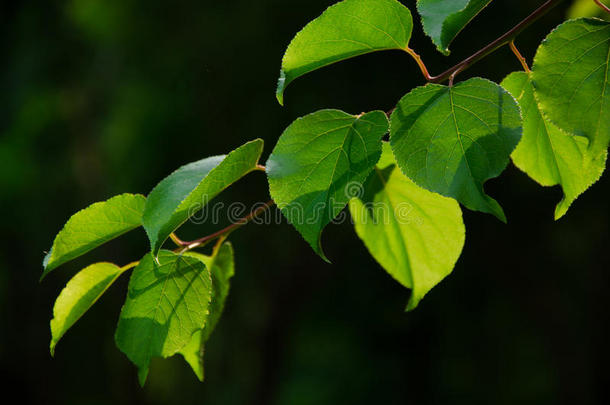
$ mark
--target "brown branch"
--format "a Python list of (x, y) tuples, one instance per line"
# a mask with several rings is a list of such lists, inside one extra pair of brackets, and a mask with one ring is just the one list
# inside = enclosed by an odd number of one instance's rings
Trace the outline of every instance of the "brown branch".
[(514, 40), (511, 40), (509, 43), (510, 48), (517, 58), (526, 72), (531, 74), (531, 71), (528, 65), (526, 60), (521, 54), (514, 43)]
[(180, 253), (202, 246), (215, 239), (227, 236), (234, 230), (245, 225), (258, 216), (269, 209), (275, 204), (273, 200), (269, 200), (268, 202), (258, 207), (246, 216), (238, 220), (234, 223), (222, 229), (204, 237), (191, 241), (183, 241), (178, 238), (172, 239), (181, 246), (173, 252)]
[[(548, 0), (537, 9), (507, 32), (472, 55), (444, 72), (436, 76), (431, 76), (419, 56), (409, 48), (405, 49), (415, 60), (427, 81), (433, 83), (441, 83), (448, 80), (452, 83), (457, 74), (467, 69), (474, 64), (503, 46), (510, 43), (515, 38), (523, 31), (559, 4), (565, 0)], [(597, 0), (594, 1), (599, 4)]]
[(610, 8), (602, 3), (601, 2), (600, 0), (594, 0), (595, 3), (603, 10), (609, 13), (610, 13)]

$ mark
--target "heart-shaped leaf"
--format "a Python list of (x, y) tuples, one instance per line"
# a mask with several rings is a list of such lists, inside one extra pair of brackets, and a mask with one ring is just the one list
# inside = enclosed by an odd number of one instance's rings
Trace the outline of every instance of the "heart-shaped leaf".
[(325, 226), (332, 221), (347, 204), (352, 195), (352, 190), (360, 190), (362, 185), (373, 169), (381, 154), (381, 139), (388, 129), (388, 121), (385, 113), (378, 111), (356, 116), (337, 110), (322, 110), (296, 120), (283, 132), (266, 165), (271, 195), (283, 214), (320, 256), (327, 261), (320, 243), (321, 233)]
[(451, 272), (463, 248), (465, 237), (465, 230), (459, 205), (456, 201), (422, 189), (401, 173), (398, 167), (388, 144), (384, 142), (383, 154), (372, 176), (366, 181), (363, 195), (350, 200), (349, 206), (357, 234), (361, 238), (371, 254), (388, 273), (405, 287), (412, 289), (412, 293), (406, 310), (415, 308), (424, 295)]
[(417, 184), (426, 189), (456, 199), (470, 209), (492, 214), (506, 222), (503, 210), (497, 202), (483, 192), (483, 184), (489, 179), (499, 176), (508, 164), (510, 155), (520, 140), (522, 128), (519, 108), (512, 96), (497, 84), (480, 78), (474, 78), (450, 87), (432, 84), (415, 89), (401, 99), (391, 117), (391, 145), (397, 161), (403, 172)]

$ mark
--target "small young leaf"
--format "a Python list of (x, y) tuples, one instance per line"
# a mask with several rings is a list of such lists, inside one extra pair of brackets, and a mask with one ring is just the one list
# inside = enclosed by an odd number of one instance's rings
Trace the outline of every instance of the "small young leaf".
[(170, 234), (186, 221), (190, 217), (205, 207), (208, 202), (233, 183), (252, 171), (256, 169), (263, 147), (263, 140), (257, 139), (241, 146), (227, 155), (217, 156), (208, 158), (182, 166), (159, 183), (149, 194), (143, 216), (143, 225), (149, 237), (153, 254), (157, 253)]
[(116, 344), (138, 368), (140, 382), (143, 386), (147, 376), (150, 360), (154, 357), (168, 357), (177, 353), (190, 342), (192, 335), (204, 326), (208, 315), (212, 289), (210, 273), (205, 264), (196, 258), (174, 254), (170, 251), (163, 250), (158, 253), (157, 259), (151, 254), (147, 254), (134, 270), (129, 283), (128, 294), (120, 316), (115, 336)]
[(584, 136), (589, 139), (589, 148), (598, 153), (607, 148), (610, 141), (610, 22), (586, 18), (565, 22), (548, 35), (537, 50), (532, 71), (532, 81), (540, 108), (544, 114), (560, 128), (574, 135)]
[(520, 140), (522, 128), (519, 108), (512, 96), (495, 83), (479, 78), (474, 78), (450, 87), (432, 84), (417, 88), (401, 99), (391, 118), (391, 145), (401, 170), (419, 186), (442, 195), (454, 198), (470, 209), (493, 214), (502, 221), (506, 221), (503, 210), (495, 200), (484, 193), (482, 184), (489, 179), (499, 176), (508, 164), (509, 156)]
[(384, 142), (383, 153), (374, 173), (365, 183), (364, 194), (360, 197), (351, 199), (349, 205), (357, 234), (363, 241), (371, 254), (388, 273), (405, 287), (412, 289), (412, 293), (406, 310), (413, 310), (426, 293), (430, 290), (451, 272), (463, 248), (465, 237), (465, 229), (460, 208), (456, 201), (422, 189), (401, 173), (396, 164), (389, 145)]
[(191, 367), (200, 381), (203, 381), (204, 375), (203, 359), (205, 344), (209, 338), (220, 318), (222, 314), (230, 286), (230, 280), (234, 274), (234, 262), (232, 245), (227, 241), (216, 251), (210, 256), (192, 252), (185, 253), (185, 255), (194, 257), (204, 262), (207, 267), (211, 271), (212, 283), (212, 298), (209, 311), (210, 313), (203, 329), (195, 333), (191, 339), (190, 343), (180, 350), (185, 360)]
[(421, 17), (423, 28), (426, 33), (432, 40), (440, 52), (446, 55), (450, 54), (449, 45), (469, 22), (489, 4), (492, 0), (418, 0), (417, 7), (419, 13)]
[(78, 212), (72, 216), (57, 235), (49, 252), (43, 262), (44, 269), (42, 277), (44, 278), (49, 272), (61, 265), (129, 231), (142, 225), (142, 217), (146, 201), (144, 195), (122, 194), (103, 202), (96, 203)]
[(295, 120), (283, 133), (266, 164), (271, 196), (283, 214), (318, 254), (326, 261), (320, 242), (321, 233), (325, 226), (332, 221), (347, 204), (353, 192), (361, 189), (361, 185), (369, 175), (381, 155), (381, 139), (388, 129), (388, 119), (382, 111), (371, 112), (360, 116), (354, 116), (338, 110), (322, 110)]
[(523, 116), (523, 138), (511, 156), (514, 164), (543, 186), (561, 185), (564, 192), (564, 197), (558, 204), (555, 211), (555, 219), (562, 217), (575, 199), (599, 179), (604, 170), (607, 154), (606, 150), (596, 153), (588, 150), (588, 141), (585, 137), (573, 136), (565, 133), (543, 117), (534, 97), (534, 91), (528, 74), (524, 72), (515, 72), (504, 79), (501, 85), (514, 95), (520, 104)]
[(91, 307), (122, 273), (128, 269), (119, 267), (111, 263), (102, 262), (91, 265), (82, 270), (73, 277), (67, 284), (58, 297), (54, 305), (53, 312), (53, 318), (50, 323), (52, 335), (50, 346), (50, 351), (53, 356), (55, 347), (59, 340), (74, 323)]
[(290, 82), (307, 73), (336, 62), (360, 55), (376, 51), (396, 49), (403, 50), (408, 46), (413, 25), (410, 11), (396, 0), (344, 0), (330, 7), (320, 16), (304, 27), (290, 43), (282, 60), (282, 68), (276, 94), (278, 101), (283, 105), (283, 92)]

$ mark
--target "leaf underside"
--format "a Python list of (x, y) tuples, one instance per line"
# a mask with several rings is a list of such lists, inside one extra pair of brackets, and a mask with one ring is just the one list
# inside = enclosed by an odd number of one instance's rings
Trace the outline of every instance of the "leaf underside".
[(134, 194), (121, 194), (103, 202), (96, 203), (78, 212), (72, 216), (56, 236), (51, 249), (44, 259), (43, 263), (44, 269), (42, 278), (59, 266), (86, 253), (99, 246), (141, 225), (146, 200), (145, 196)]
[(480, 78), (473, 78), (452, 87), (432, 84), (417, 88), (402, 98), (391, 117), (391, 145), (400, 168), (410, 179), (423, 188), (457, 200), (470, 209), (492, 214), (506, 222), (503, 210), (495, 200), (484, 193), (483, 182), (500, 175), (507, 165), (511, 154), (521, 137), (521, 118), (519, 108), (512, 96), (497, 84)]
[(53, 312), (53, 318), (50, 323), (52, 337), (50, 345), (50, 351), (53, 356), (56, 344), (67, 331), (101, 296), (125, 270), (111, 263), (107, 263), (103, 262), (90, 265), (75, 275), (67, 284), (58, 297), (54, 305)]
[(413, 290), (406, 310), (411, 310), (415, 308), (424, 295), (451, 272), (463, 248), (465, 237), (465, 229), (459, 204), (454, 200), (422, 189), (401, 173), (393, 156), (389, 145), (384, 142), (382, 157), (376, 167), (374, 173), (366, 182), (363, 195), (352, 199), (349, 204), (356, 231), (372, 255), (385, 270), (402, 285)]
[(417, 5), (418, 13), (420, 14), (424, 30), (442, 54), (449, 55), (449, 46), (455, 38), (471, 20), (483, 10), (492, 0), (418, 0)]
[(263, 141), (259, 139), (247, 143), (226, 155), (212, 157), (188, 164), (178, 169), (159, 183), (151, 192), (148, 197), (143, 217), (143, 225), (149, 237), (153, 254), (156, 254), (168, 237), (174, 231), (190, 217), (205, 207), (207, 203), (230, 185), (255, 169), (263, 149)]
[(532, 69), (532, 80), (536, 98), (544, 115), (561, 129), (571, 134), (589, 138), (589, 148), (597, 156), (607, 149), (610, 138), (610, 22), (594, 19), (584, 18), (565, 22), (550, 33), (537, 50)]
[(520, 105), (523, 117), (523, 138), (511, 156), (515, 165), (543, 186), (549, 186), (560, 185), (564, 192), (564, 197), (557, 205), (555, 212), (555, 219), (562, 217), (576, 198), (586, 190), (599, 179), (605, 168), (607, 153), (604, 149), (601, 153), (588, 150), (588, 138), (570, 135), (561, 130), (543, 116), (536, 102), (530, 76), (524, 72), (515, 72), (504, 79), (501, 85), (515, 96)]

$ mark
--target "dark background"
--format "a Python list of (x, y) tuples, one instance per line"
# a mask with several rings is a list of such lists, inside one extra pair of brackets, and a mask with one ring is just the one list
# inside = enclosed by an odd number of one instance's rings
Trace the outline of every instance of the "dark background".
[[(123, 192), (147, 193), (162, 178), (182, 164), (228, 151), (257, 136), (267, 140), (265, 159), (284, 128), (295, 118), (321, 108), (339, 108), (354, 113), (376, 109), (389, 110), (405, 92), (424, 83), (415, 64), (405, 53), (387, 52), (360, 57), (307, 75), (289, 87), (283, 109), (273, 96), (283, 51), (294, 34), (331, 4), (331, 0), (134, 1), (74, 0), (0, 2), (0, 202), (2, 207), (0, 262), (0, 379), (5, 400), (13, 393), (21, 404), (429, 404), (608, 404), (609, 232), (610, 176), (606, 175), (574, 204), (566, 218), (553, 222), (553, 206), (562, 197), (559, 188), (541, 188), (512, 166), (486, 188), (502, 204), (510, 221), (505, 226), (491, 216), (465, 211), (468, 241), (453, 274), (431, 292), (414, 313), (403, 312), (409, 294), (378, 267), (348, 224), (327, 227), (322, 240), (333, 265), (322, 263), (290, 225), (248, 226), (233, 235), (237, 268), (225, 314), (207, 347), (205, 384), (199, 383), (181, 358), (154, 361), (146, 387), (139, 388), (135, 369), (114, 345), (113, 334), (128, 280), (123, 276), (58, 345), (55, 360), (48, 353), (52, 302), (73, 273), (95, 260), (111, 260), (121, 264), (141, 258), (148, 244), (143, 231), (133, 232), (61, 268), (39, 285), (43, 255), (69, 215), (89, 204)], [(412, 46), (421, 53), (433, 73), (439, 73), (514, 25), (543, 1), (496, 0), (458, 38), (448, 59), (437, 53), (417, 21)], [(507, 49), (502, 49), (459, 76), (460, 80), (479, 75), (498, 81), (521, 66)], [(565, 19), (568, 1), (525, 32), (516, 42), (529, 61), (546, 33)], [(219, 202), (268, 200), (264, 175), (254, 173), (221, 196)], [(223, 226), (207, 224), (180, 229), (182, 238), (195, 238)], [(404, 2), (414, 11), (414, 0)]]

